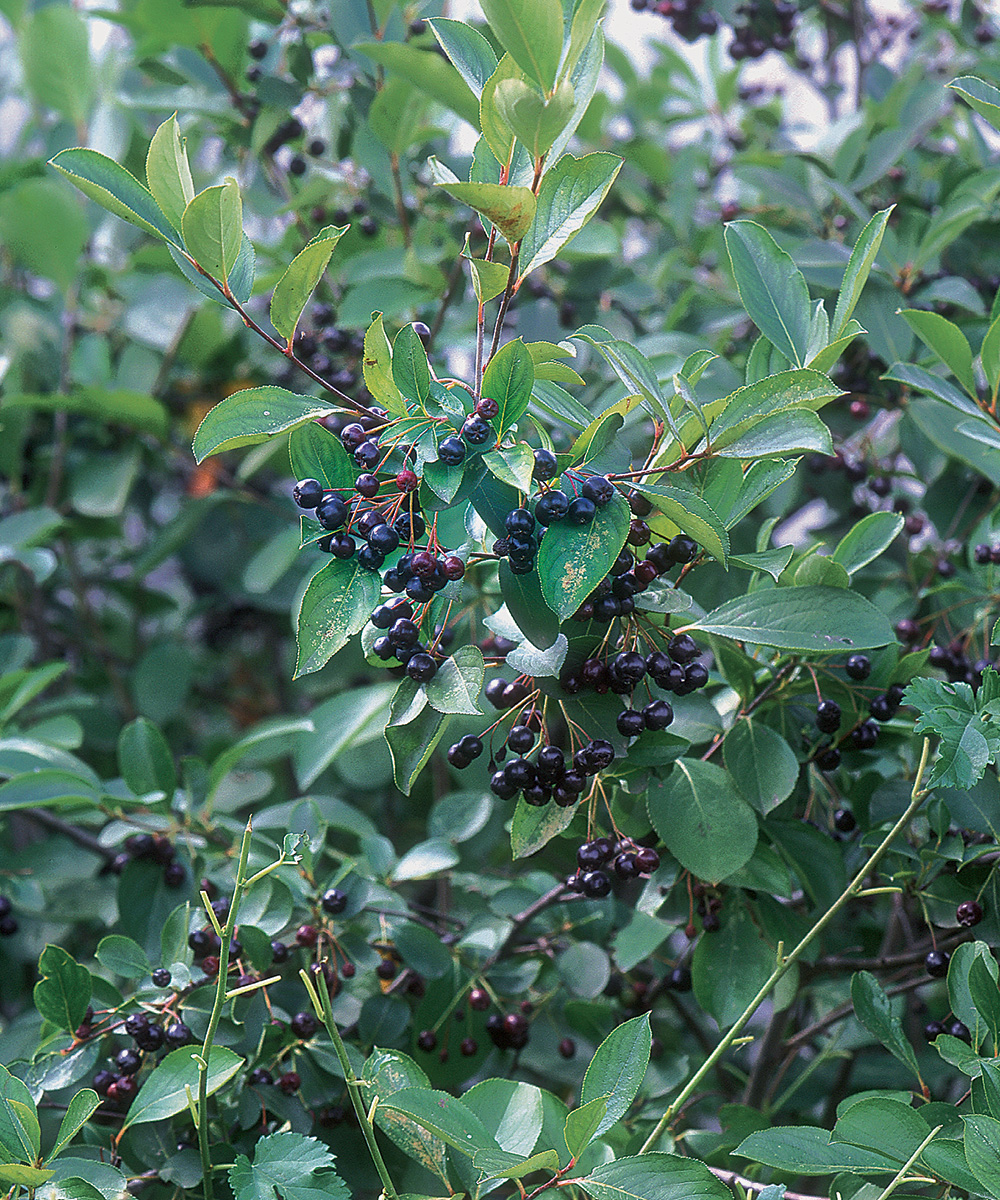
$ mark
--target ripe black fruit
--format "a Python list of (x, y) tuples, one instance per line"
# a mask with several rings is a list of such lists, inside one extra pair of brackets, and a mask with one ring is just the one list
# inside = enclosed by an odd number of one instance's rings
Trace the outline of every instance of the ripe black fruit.
[(593, 520), (596, 513), (596, 506), (593, 501), (584, 496), (579, 496), (569, 504), (566, 516), (567, 521), (571, 524), (582, 526), (590, 524)]
[(448, 466), (457, 466), (463, 462), (466, 454), (466, 448), (461, 438), (455, 435), (449, 435), (440, 442), (438, 448), (438, 456), (441, 462)]
[(833, 823), (834, 827), (838, 832), (845, 833), (849, 833), (855, 829), (857, 823), (854, 814), (848, 809), (837, 809), (833, 815)]
[(982, 921), (984, 913), (981, 905), (976, 900), (969, 900), (958, 904), (956, 911), (956, 920), (961, 927), (973, 927)]
[(583, 892), (587, 897), (596, 899), (605, 897), (610, 893), (611, 887), (610, 878), (602, 871), (594, 870), (583, 874), (581, 881)]
[(856, 681), (863, 681), (869, 677), (871, 670), (871, 663), (869, 657), (863, 654), (854, 654), (849, 657), (845, 665), (845, 671), (849, 678)]
[(298, 506), (304, 509), (315, 509), (323, 497), (323, 488), (319, 481), (310, 478), (298, 481), (293, 489), (293, 499)]
[(161, 967), (153, 970), (151, 977), (153, 983), (156, 987), (165, 988), (169, 986), (172, 980), (171, 972), (165, 968)]
[(835, 747), (830, 747), (817, 754), (814, 760), (819, 770), (826, 772), (835, 770), (840, 765), (841, 759), (841, 751)]
[(666, 729), (672, 722), (674, 718), (674, 713), (671, 705), (666, 700), (654, 700), (643, 708), (642, 713), (645, 727), (651, 731), (660, 731)]
[(289, 1026), (292, 1032), (297, 1038), (304, 1039), (311, 1038), (316, 1031), (318, 1024), (314, 1014), (301, 1010), (290, 1019)]
[(348, 898), (347, 894), (339, 888), (331, 888), (323, 893), (321, 904), (324, 911), (331, 915), (337, 915), (341, 913), (345, 910), (347, 904)]
[(667, 651), (673, 661), (681, 665), (686, 665), (698, 657), (700, 652), (698, 647), (691, 635), (685, 633), (676, 635), (668, 642)]
[(581, 488), (581, 495), (594, 502), (598, 507), (602, 507), (610, 503), (616, 491), (610, 480), (603, 476), (592, 476), (585, 480)]
[(821, 732), (831, 734), (836, 732), (841, 722), (841, 710), (838, 704), (831, 700), (821, 700), (817, 706), (816, 717), (816, 725)]
[(935, 978), (942, 978), (947, 976), (950, 956), (946, 951), (935, 949), (928, 952), (924, 961), (925, 969), (929, 975)]

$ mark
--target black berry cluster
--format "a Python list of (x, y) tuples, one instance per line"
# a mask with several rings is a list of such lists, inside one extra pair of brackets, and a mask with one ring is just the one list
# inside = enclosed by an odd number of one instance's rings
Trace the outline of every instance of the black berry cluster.
[(711, 35), (719, 29), (719, 18), (714, 11), (703, 6), (700, 0), (630, 0), (631, 8), (637, 12), (648, 12), (663, 17), (670, 22), (675, 33), (686, 41), (693, 42), (702, 36)]
[(186, 878), (185, 868), (176, 855), (174, 846), (169, 837), (162, 835), (144, 834), (132, 834), (124, 840), (123, 849), (107, 864), (104, 870), (113, 874), (120, 874), (129, 862), (135, 860), (151, 861), (163, 867), (163, 881), (167, 887), (176, 888), (182, 886)]
[[(605, 577), (585, 600), (574, 615), (575, 620), (608, 624), (617, 617), (626, 616), (635, 610), (634, 596), (646, 590), (656, 578), (666, 573), (675, 565), (685, 565), (693, 561), (698, 551), (697, 543), (685, 535), (677, 535), (668, 543), (658, 543), (651, 548), (644, 559), (638, 560), (626, 544)], [(636, 517), (631, 523), (628, 538), (634, 547), (649, 541), (650, 532), (644, 521)]]
[(965, 646), (961, 640), (955, 639), (946, 646), (933, 645), (929, 649), (928, 664), (944, 671), (950, 681), (967, 683), (977, 691), (982, 681), (982, 673), (988, 668), (997, 666), (996, 662), (984, 657), (970, 660)]
[(612, 891), (612, 875), (619, 880), (624, 881), (655, 872), (660, 864), (659, 854), (651, 847), (639, 846), (629, 838), (615, 839), (600, 837), (580, 845), (577, 851), (577, 872), (567, 880), (568, 887), (592, 899), (604, 898)]

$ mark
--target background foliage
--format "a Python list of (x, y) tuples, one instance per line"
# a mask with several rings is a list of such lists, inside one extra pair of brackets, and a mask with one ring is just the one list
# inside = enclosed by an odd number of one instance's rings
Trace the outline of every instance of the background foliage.
[[(587, 590), (559, 598), (554, 540), (538, 551), (547, 608), (529, 595), (513, 623), (480, 624), (515, 592), (443, 477), (436, 494), (443, 545), (485, 557), (450, 645), (466, 688), (431, 694), (412, 721), (369, 637), (312, 639), (292, 624), (324, 553), (301, 541), (289, 462), (333, 455), (312, 416), (343, 429), (322, 381), (362, 405), (421, 386), (424, 350), (436, 377), (475, 380), (478, 296), (487, 294), (486, 352), (508, 271), (486, 261), (487, 233), (466, 202), (497, 165), (478, 142), (486, 53), (563, 47), (562, 25), (520, 37), (515, 15), (554, 6), (485, 3), (484, 46), (441, 22), (465, 73), (439, 53), (441, 5), (127, 0), (112, 11), (4, 2), (0, 320), (3, 632), (0, 636), (0, 807), (5, 814), (0, 976), (3, 1180), (76, 1200), (140, 1189), (300, 1195), (380, 1188), (350, 1091), (371, 1107), (388, 1176), (401, 1194), (532, 1190), (577, 1177), (594, 1200), (770, 1185), (875, 1200), (887, 1189), (998, 1195), (997, 817), (995, 651), (1000, 469), (995, 27), (973, 4), (908, 6), (892, 17), (828, 5), (614, 5), (599, 87), (599, 5), (565, 5), (588, 35), (573, 92), (580, 124), (554, 146), (596, 166), (585, 228), (547, 261), (516, 203), (490, 213), (534, 268), (497, 324), (499, 340), (536, 344), (518, 439), (613, 476), (640, 466), (668, 416), (690, 427), (721, 398), (786, 371), (779, 393), (796, 401), (774, 421), (730, 425), (731, 455), (647, 488), (654, 542), (689, 534), (706, 552), (650, 593), (672, 628), (693, 623), (709, 685), (676, 699), (670, 732), (646, 733), (622, 760), (617, 696), (566, 699), (588, 735), (615, 739), (607, 806), (516, 808), (489, 790), (488, 753), (459, 771), (443, 751), (492, 723), (476, 649), (557, 688), (551, 648), (609, 562), (585, 556)], [(47, 163), (83, 144), (149, 182), (171, 229), (314, 374), (281, 357), (163, 240), (84, 199)], [(581, 843), (612, 831), (659, 851), (660, 867), (597, 898), (566, 891)], [(218, 401), (258, 386), (314, 397), (264, 440)], [(242, 217), (216, 237), (186, 206), (174, 128), (186, 139), (193, 190)], [(363, 362), (373, 312), (393, 340), (392, 379)], [(481, 130), (492, 152), (509, 145), (514, 100)], [(323, 1032), (298, 969), (333, 997)], [(851, 670), (827, 640), (849, 636), (871, 663)], [(287, 267), (319, 285), (300, 318)], [(358, 633), (379, 593), (369, 579), (350, 617)], [(769, 981), (776, 986), (739, 1043), (737, 1025)], [(819, 109), (822, 136), (801, 128), (804, 97)], [(919, 775), (923, 732), (939, 737), (934, 763)], [(815, 723), (821, 698), (841, 711), (827, 734)], [(227, 985), (217, 952), (235, 936), (234, 963)], [(57, 162), (79, 180), (96, 159)], [(212, 1048), (200, 1076), (188, 1042)], [(904, 817), (876, 870), (865, 865)], [(537, 65), (549, 89), (558, 52)]]

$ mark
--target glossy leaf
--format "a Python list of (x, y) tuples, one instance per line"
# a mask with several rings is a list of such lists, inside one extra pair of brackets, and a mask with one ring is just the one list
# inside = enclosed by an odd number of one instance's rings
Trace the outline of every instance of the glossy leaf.
[(197, 462), (203, 461), (206, 457), (241, 446), (258, 444), (307, 422), (330, 415), (333, 407), (312, 397), (300, 396), (274, 386), (265, 386), (237, 391), (213, 407), (200, 424), (195, 434), (192, 447)]
[(393, 382), (404, 398), (420, 405), (425, 404), (430, 393), (431, 376), (426, 354), (423, 345), (412, 324), (408, 324), (401, 329), (394, 340), (392, 354), (392, 374)]
[(576, 1159), (595, 1137), (607, 1110), (607, 1099), (603, 1096), (598, 1096), (575, 1109), (571, 1110), (566, 1119), (564, 1135), (567, 1146), (572, 1156)]
[(319, 670), (363, 627), (378, 602), (381, 591), (381, 580), (378, 573), (361, 568), (356, 559), (348, 560), (332, 559), (311, 578), (303, 595), (296, 618), (298, 651), (295, 678)]
[(537, 199), (537, 207), (530, 226), (524, 234), (520, 250), (519, 279), (524, 279), (529, 273), (553, 259), (576, 235), (596, 212), (610, 188), (622, 166), (622, 159), (608, 152), (596, 152), (577, 159), (567, 153), (543, 176)]
[(853, 249), (843, 277), (830, 330), (831, 339), (838, 339), (846, 333), (849, 321), (876, 259), (893, 206), (876, 213), (863, 228)]
[(397, 42), (388, 41), (356, 43), (353, 49), (385, 67), (393, 74), (404, 79), (419, 90), (450, 109), (474, 127), (479, 128), (477, 104), (461, 74), (438, 53)]
[(90, 972), (78, 963), (62, 948), (51, 944), (46, 945), (39, 958), (38, 969), (40, 980), (35, 985), (33, 995), (35, 1007), (44, 1019), (60, 1029), (71, 1031), (79, 1026), (90, 1001), (92, 990), (92, 982)]
[(51, 1163), (66, 1147), (101, 1104), (101, 1099), (96, 1092), (89, 1088), (84, 1088), (73, 1095), (68, 1104), (58, 1131), (55, 1144), (50, 1152), (46, 1155), (46, 1161)]
[(376, 402), (394, 414), (405, 415), (407, 410), (393, 377), (391, 348), (384, 329), (382, 314), (378, 313), (366, 331), (364, 340), (363, 371), (366, 386)]
[(756, 223), (744, 220), (731, 222), (726, 226), (725, 240), (738, 290), (746, 311), (765, 337), (795, 365), (804, 366), (808, 346), (811, 308), (806, 281), (788, 253), (780, 248), (768, 232)]
[(641, 1086), (648, 1065), (651, 1047), (651, 1033), (648, 1013), (621, 1023), (601, 1043), (585, 1073), (580, 1094), (581, 1105), (598, 1098), (606, 1100), (606, 1111), (598, 1122), (593, 1136), (598, 1136), (618, 1122), (629, 1109)]
[(353, 492), (357, 470), (339, 438), (313, 419), (292, 429), (289, 438), (289, 455), (292, 474), (297, 479), (315, 478), (327, 489), (340, 491), (349, 495)]
[(640, 1156), (619, 1158), (595, 1167), (587, 1177), (580, 1180), (580, 1186), (595, 1200), (728, 1200), (731, 1192), (704, 1164), (692, 1158), (661, 1152), (652, 1152)]
[(146, 180), (149, 191), (167, 219), (176, 230), (181, 228), (184, 211), (194, 196), (195, 192), (185, 146), (175, 114), (162, 123), (153, 134), (146, 157)]
[(508, 610), (521, 635), (526, 638), (539, 650), (548, 650), (559, 637), (559, 618), (548, 606), (542, 594), (539, 577), (536, 572), (520, 575), (510, 570), (509, 562), (503, 560), (499, 568), (500, 590)]
[(396, 786), (405, 794), (409, 795), (412, 785), (444, 735), (450, 718), (427, 705), (414, 714), (408, 720), (389, 724), (385, 729), (385, 737), (392, 756)]
[(405, 1088), (427, 1089), (428, 1083), (426, 1074), (410, 1057), (396, 1050), (375, 1049), (364, 1065), (362, 1093), (369, 1108), (376, 1094), (381, 1100), (375, 1111), (375, 1125), (411, 1158), (449, 1185), (447, 1169), (447, 1148), (445, 1143), (402, 1112), (393, 1111), (383, 1103), (390, 1095)]
[(536, 159), (546, 154), (568, 121), (573, 108), (574, 98), (573, 86), (567, 80), (560, 84), (551, 97), (545, 98), (537, 90), (520, 80), (512, 79), (499, 82), (494, 95), (494, 100), (501, 118), (506, 121), (517, 137)]
[(746, 719), (737, 721), (726, 737), (723, 746), (725, 765), (742, 795), (763, 817), (790, 796), (798, 779), (800, 767), (794, 753), (784, 737), (760, 721)]
[(937, 313), (914, 309), (902, 309), (900, 314), (920, 338), (948, 368), (970, 396), (976, 397), (976, 386), (972, 352), (967, 338), (957, 325)]
[(481, 96), (484, 85), (497, 68), (497, 58), (488, 41), (473, 27), (465, 22), (446, 18), (436, 18), (428, 22), (438, 42), (458, 72), (477, 98)]
[(876, 1039), (919, 1078), (917, 1062), (913, 1049), (903, 1030), (900, 1018), (892, 1013), (889, 1000), (884, 990), (872, 974), (865, 971), (853, 974), (851, 981), (851, 997), (857, 1019)]
[(60, 152), (49, 162), (87, 196), (115, 215), (153, 235), (179, 246), (180, 239), (151, 194), (138, 180), (116, 162), (99, 152), (84, 148), (72, 148)]
[(656, 507), (678, 527), (693, 538), (724, 565), (728, 562), (729, 537), (722, 519), (706, 501), (696, 493), (682, 488), (650, 483), (646, 479), (635, 480), (635, 488), (652, 500)]
[(185, 208), (182, 219), (182, 230), (187, 252), (203, 270), (225, 285), (240, 253), (243, 237), (242, 214), (242, 201), (238, 185), (234, 179), (227, 179), (224, 184), (208, 188), (195, 196)]
[(731, 599), (689, 627), (744, 642), (812, 652), (844, 653), (892, 644), (896, 638), (887, 617), (861, 595), (845, 589), (813, 586), (770, 589)]
[(563, 522), (550, 524), (542, 537), (538, 553), (537, 568), (543, 597), (549, 608), (564, 619), (572, 615), (590, 592), (606, 574), (624, 545), (631, 517), (628, 505), (617, 493), (608, 504), (598, 509), (590, 524), (582, 527)]
[(963, 1119), (965, 1156), (970, 1170), (983, 1186), (987, 1194), (993, 1196), (1000, 1194), (1000, 1121), (985, 1115), (965, 1115)]
[(947, 86), (954, 89), (969, 105), (996, 129), (1000, 130), (1000, 89), (993, 85), (973, 76), (962, 76), (951, 81)]
[(895, 1173), (900, 1165), (889, 1156), (873, 1151), (840, 1143), (829, 1142), (829, 1131), (804, 1125), (791, 1127), (776, 1127), (751, 1134), (732, 1152), (757, 1162), (801, 1175), (827, 1175), (842, 1171), (854, 1173), (881, 1172)]
[(275, 286), (270, 302), (270, 320), (276, 331), (291, 345), (294, 339), (296, 326), (308, 301), (323, 275), (339, 240), (349, 227), (327, 226), (319, 231), (292, 261)]
[[(199, 1070), (192, 1047), (184, 1047), (170, 1052), (158, 1062), (156, 1070), (147, 1077), (130, 1107), (123, 1127), (159, 1121), (186, 1110), (188, 1106), (188, 1091), (196, 1097), (199, 1093)], [(225, 1046), (212, 1046), (208, 1060), (207, 1095), (213, 1095), (240, 1070), (246, 1061)]]
[(900, 514), (885, 512), (876, 512), (867, 515), (854, 525), (838, 544), (832, 555), (833, 559), (844, 566), (849, 575), (866, 566), (885, 551), (903, 528), (904, 518)]
[(909, 1105), (898, 1100), (885, 1097), (869, 1097), (851, 1105), (838, 1119), (831, 1135), (831, 1142), (844, 1142), (879, 1152), (895, 1159), (901, 1164), (907, 1161), (929, 1133), (928, 1123)]
[(498, 415), (490, 420), (498, 435), (503, 434), (521, 418), (527, 410), (534, 382), (534, 370), (531, 357), (520, 337), (506, 343), (488, 363), (484, 372), (481, 395), (495, 400), (499, 406)]
[(507, 241), (513, 245), (520, 242), (531, 225), (536, 213), (536, 198), (529, 188), (515, 185), (503, 185), (486, 182), (472, 182), (439, 180), (434, 182), (461, 203), (466, 205), (494, 224)]
[(427, 1088), (411, 1087), (394, 1092), (381, 1103), (389, 1110), (402, 1113), (455, 1149), (470, 1157), (479, 1149), (500, 1149), (475, 1114), (458, 1099), (446, 1093)]
[(255, 1143), (252, 1162), (244, 1154), (238, 1154), (228, 1172), (229, 1183), (236, 1200), (319, 1200), (348, 1200), (350, 1193), (347, 1186), (334, 1169), (334, 1157), (322, 1142), (297, 1132), (283, 1130), (263, 1136)]
[(118, 760), (119, 770), (125, 783), (137, 797), (159, 791), (171, 799), (176, 783), (176, 773), (170, 748), (163, 734), (154, 724), (144, 717), (139, 717), (123, 728), (118, 740)]
[(511, 824), (511, 842), (512, 858), (517, 859), (527, 857), (536, 852), (569, 826), (573, 819), (574, 811), (573, 807), (562, 807), (552, 803), (541, 806), (528, 805), (523, 798), (518, 798)]
[(97, 946), (96, 957), (103, 967), (111, 973), (127, 979), (136, 979), (150, 975), (151, 967), (147, 953), (131, 938), (118, 934), (110, 934), (101, 939)]
[(563, 45), (563, 14), (560, 0), (481, 0), (481, 7), (491, 29), (503, 47), (522, 70), (539, 84), (547, 92), (552, 88), (561, 57)]
[(753, 854), (758, 834), (757, 821), (751, 808), (737, 791), (729, 775), (721, 767), (694, 759), (680, 759), (675, 763), (667, 780), (652, 787), (646, 798), (651, 822), (675, 858), (697, 878), (716, 883), (745, 864)]
[(467, 645), (461, 647), (439, 664), (434, 678), (424, 685), (429, 704), (441, 713), (462, 714), (481, 714), (483, 710), (479, 705), (479, 698), (484, 681), (485, 669), (482, 652), (477, 646)]
[(815, 410), (840, 396), (842, 391), (820, 372), (808, 368), (780, 372), (738, 389), (725, 399), (721, 413), (710, 423), (709, 442), (713, 450), (718, 451), (737, 442), (740, 438), (755, 431), (763, 418), (784, 415), (795, 409)]
[(794, 410), (761, 418), (754, 427), (714, 452), (720, 457), (746, 460), (768, 458), (776, 454), (799, 454), (809, 452), (827, 456), (833, 454), (833, 441), (829, 430), (819, 417), (810, 411)]

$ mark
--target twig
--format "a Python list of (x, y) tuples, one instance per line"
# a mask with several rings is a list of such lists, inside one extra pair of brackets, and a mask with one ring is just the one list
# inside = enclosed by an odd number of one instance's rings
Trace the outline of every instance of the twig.
[[(734, 1171), (721, 1168), (709, 1167), (712, 1174), (722, 1181), (728, 1184), (738, 1184), (749, 1192), (760, 1192), (770, 1185), (748, 1179)], [(825, 1198), (786, 1190), (783, 1196), (788, 1200), (825, 1200)]]
[(115, 852), (101, 843), (96, 837), (43, 809), (26, 809), (22, 815), (51, 830), (64, 836), (82, 848), (100, 857), (106, 862), (111, 862), (116, 856)]

